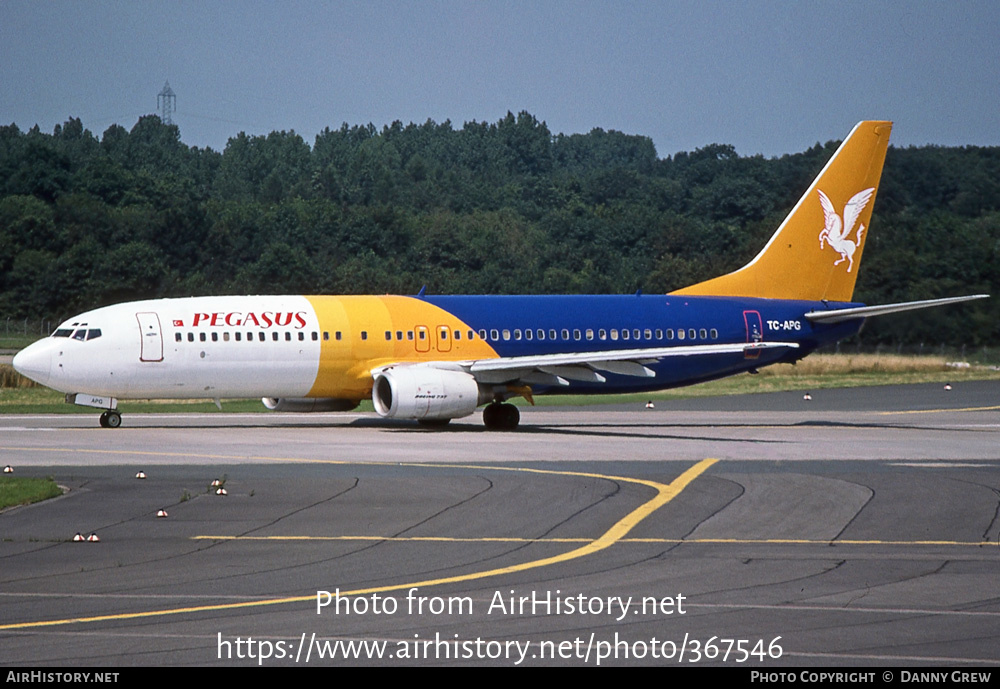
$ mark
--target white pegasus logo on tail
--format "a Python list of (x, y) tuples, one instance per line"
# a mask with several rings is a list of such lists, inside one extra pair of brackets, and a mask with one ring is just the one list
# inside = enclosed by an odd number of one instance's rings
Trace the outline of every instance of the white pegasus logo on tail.
[(874, 188), (868, 188), (854, 195), (847, 203), (844, 208), (843, 219), (837, 214), (833, 204), (822, 190), (817, 190), (819, 195), (825, 219), (825, 228), (819, 233), (820, 248), (823, 249), (826, 242), (841, 255), (840, 259), (833, 264), (838, 265), (846, 260), (849, 264), (846, 272), (851, 272), (853, 265), (853, 256), (860, 242), (865, 228), (863, 224), (859, 226), (856, 237), (857, 242), (846, 239), (852, 231), (855, 223), (874, 193)]

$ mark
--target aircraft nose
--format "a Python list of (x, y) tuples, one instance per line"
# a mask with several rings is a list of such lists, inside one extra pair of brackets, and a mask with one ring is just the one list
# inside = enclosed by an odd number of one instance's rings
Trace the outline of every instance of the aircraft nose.
[(17, 372), (43, 385), (47, 384), (51, 375), (51, 349), (46, 342), (38, 342), (29, 346), (15, 355), (12, 361), (12, 365)]

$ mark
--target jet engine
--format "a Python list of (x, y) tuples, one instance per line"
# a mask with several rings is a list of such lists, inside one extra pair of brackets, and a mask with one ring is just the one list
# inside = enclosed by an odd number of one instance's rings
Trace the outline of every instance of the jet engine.
[(492, 399), (492, 393), (480, 386), (472, 375), (458, 370), (447, 370), (418, 365), (389, 367), (376, 374), (372, 394), (375, 409), (382, 417), (413, 419), (424, 421), (444, 421), (472, 414), (478, 406)]
[(270, 410), (281, 412), (318, 412), (349, 411), (357, 407), (361, 401), (355, 400), (332, 398), (276, 398), (264, 397), (261, 402)]

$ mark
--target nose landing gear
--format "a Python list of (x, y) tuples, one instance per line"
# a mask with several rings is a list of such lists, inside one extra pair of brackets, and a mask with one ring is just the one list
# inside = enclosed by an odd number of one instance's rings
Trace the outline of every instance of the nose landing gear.
[(100, 417), (100, 426), (103, 428), (117, 428), (121, 426), (122, 420), (121, 414), (117, 409), (117, 399), (113, 397), (107, 397), (81, 393), (68, 393), (65, 398), (65, 402), (87, 407), (98, 408), (103, 410)]
[(100, 417), (100, 426), (104, 428), (116, 428), (120, 427), (122, 420), (121, 414), (117, 410), (111, 409), (103, 412)]

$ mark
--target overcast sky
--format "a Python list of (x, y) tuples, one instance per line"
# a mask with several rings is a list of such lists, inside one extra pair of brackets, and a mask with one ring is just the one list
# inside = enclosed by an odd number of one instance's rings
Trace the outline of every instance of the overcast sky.
[(661, 157), (713, 143), (732, 143), (741, 155), (777, 155), (805, 150), (814, 143), (843, 138), (859, 119), (894, 119), (894, 145), (1000, 145), (1000, 1), (910, 2), (782, 1), (497, 2), (190, 1), (0, 0), (0, 123), (47, 131), (73, 115), (98, 136), (114, 122), (131, 129), (140, 115), (157, 112), (157, 95), (168, 80), (177, 97), (174, 119), (186, 144), (223, 150), (230, 135), (293, 129), (310, 143), (324, 127), (451, 120), (456, 129), (469, 120), (496, 122), (508, 112), (529, 111), (556, 133), (585, 133), (597, 127), (651, 136)]

